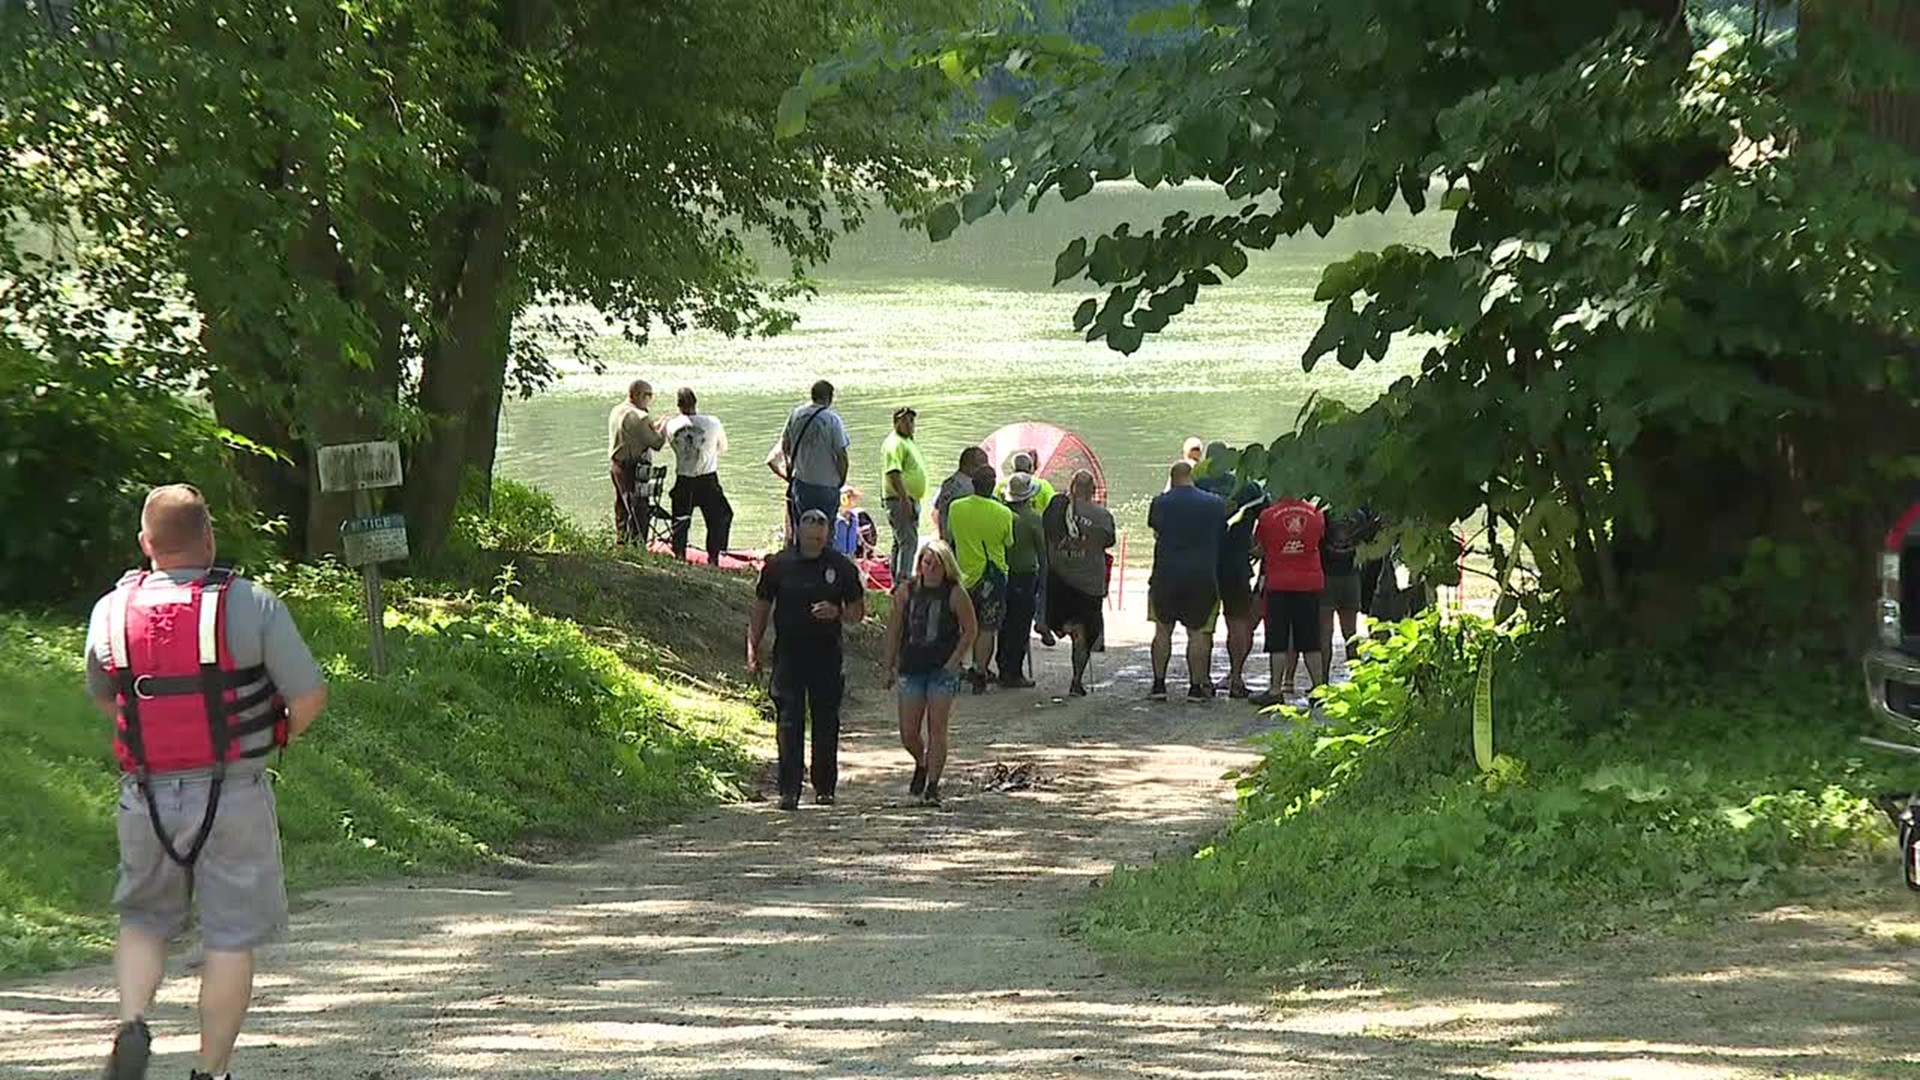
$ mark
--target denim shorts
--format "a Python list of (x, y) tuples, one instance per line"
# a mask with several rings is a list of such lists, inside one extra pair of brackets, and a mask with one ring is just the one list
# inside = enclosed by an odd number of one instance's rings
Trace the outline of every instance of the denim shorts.
[(960, 675), (942, 667), (926, 673), (900, 674), (898, 678), (899, 696), (904, 701), (917, 701), (932, 698), (952, 698), (958, 696), (960, 685)]

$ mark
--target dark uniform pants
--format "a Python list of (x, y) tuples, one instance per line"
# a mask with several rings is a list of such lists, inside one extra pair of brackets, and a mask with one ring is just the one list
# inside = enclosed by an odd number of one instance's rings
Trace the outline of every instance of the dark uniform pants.
[(720, 555), (726, 550), (729, 543), (733, 511), (720, 483), (717, 472), (696, 476), (680, 476), (671, 491), (672, 525), (672, 549), (676, 558), (684, 559), (689, 542), (693, 511), (698, 508), (705, 522), (707, 546), (710, 564), (718, 567)]
[(1038, 573), (1010, 573), (1007, 579), (1006, 614), (998, 632), (997, 657), (999, 672), (1003, 679), (1011, 680), (1023, 677), (1037, 610), (1039, 579)]
[(842, 655), (838, 647), (775, 655), (771, 689), (777, 712), (778, 775), (781, 797), (798, 797), (802, 787), (806, 721), (812, 717), (812, 740), (811, 779), (816, 796), (834, 794), (837, 782), (837, 757), (844, 684)]

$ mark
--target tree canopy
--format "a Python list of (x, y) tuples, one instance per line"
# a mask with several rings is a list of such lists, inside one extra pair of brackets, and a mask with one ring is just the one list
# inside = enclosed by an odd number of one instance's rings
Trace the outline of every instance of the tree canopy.
[(941, 113), (849, 93), (835, 117), (784, 143), (771, 138), (777, 99), (811, 62), (906, 19), (972, 18), (997, 5), (941, 0), (896, 5), (854, 0), (712, 0), (696, 4), (593, 0), (100, 0), (64, 5), (42, 2), (0, 5), (0, 201), (21, 225), (0, 247), (0, 303), (16, 343), (51, 355), (106, 358), (204, 390), (225, 427), (273, 453), (242, 461), (261, 510), (285, 517), (296, 550), (330, 551), (346, 503), (315, 490), (313, 447), (368, 437), (400, 437), (409, 445), (404, 507), (419, 551), (433, 552), (444, 536), (464, 474), (490, 475), (501, 396), (542, 386), (553, 371), (541, 343), (568, 327), (516, 328), (536, 300), (588, 303), (638, 336), (699, 326), (734, 334), (777, 329), (789, 321), (779, 302), (805, 282), (766, 276), (749, 255), (749, 235), (766, 235), (800, 273), (825, 257), (837, 231), (859, 221), (874, 185), (942, 175), (951, 145), (931, 137)]
[(969, 188), (925, 217), (934, 239), (984, 214), (1086, 195), (1098, 181), (1220, 184), (1235, 209), (1077, 240), (1059, 255), (1056, 278), (1100, 287), (1071, 316), (1086, 338), (1130, 354), (1283, 237), (1396, 207), (1455, 215), (1445, 251), (1392, 247), (1327, 266), (1316, 296), (1327, 311), (1301, 363), (1378, 361), (1402, 337), (1427, 345), (1420, 371), (1358, 413), (1327, 402), (1242, 463), (1278, 489), (1384, 510), (1415, 562), (1452, 559), (1460, 523), (1492, 521), (1508, 611), (1523, 597), (1591, 626), (1718, 633), (1802, 623), (1816, 581), (1862, 590), (1880, 486), (1916, 476), (1916, 140), (1895, 119), (1909, 99), (1920, 21), (1884, 6), (1841, 0), (1802, 5), (1796, 35), (1779, 4), (1718, 11), (1691, 10), (1679, 0), (1568, 4), (1545, 0), (1207, 0), (1166, 10), (1147, 25), (1196, 33), (1167, 49), (1105, 63), (1055, 40), (1027, 35), (923, 35), (819, 65), (795, 90), (802, 113), (829, 88), (878, 83), (946, 94), (1001, 66), (1039, 82), (1034, 92), (986, 112)]

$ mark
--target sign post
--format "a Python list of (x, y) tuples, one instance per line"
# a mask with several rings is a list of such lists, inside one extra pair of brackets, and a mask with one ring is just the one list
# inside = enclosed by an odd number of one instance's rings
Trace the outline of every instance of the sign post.
[(384, 609), (379, 562), (403, 560), (409, 555), (404, 519), (401, 515), (374, 515), (371, 491), (402, 484), (401, 458), (397, 442), (383, 441), (321, 447), (318, 464), (322, 492), (353, 491), (355, 516), (340, 526), (343, 561), (362, 567), (364, 607), (369, 629), (369, 665), (376, 675), (385, 675)]

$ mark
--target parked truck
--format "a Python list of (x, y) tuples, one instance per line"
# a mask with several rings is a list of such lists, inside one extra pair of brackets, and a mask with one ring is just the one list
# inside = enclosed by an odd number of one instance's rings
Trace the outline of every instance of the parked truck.
[[(1920, 757), (1920, 503), (1913, 504), (1897, 520), (1887, 533), (1880, 557), (1881, 589), (1877, 605), (1877, 641), (1864, 661), (1868, 697), (1875, 713), (1891, 727), (1885, 738), (1868, 737), (1864, 741), (1881, 749)], [(1897, 825), (1904, 873), (1909, 887), (1920, 892), (1920, 794), (1903, 793), (1882, 804)]]

